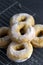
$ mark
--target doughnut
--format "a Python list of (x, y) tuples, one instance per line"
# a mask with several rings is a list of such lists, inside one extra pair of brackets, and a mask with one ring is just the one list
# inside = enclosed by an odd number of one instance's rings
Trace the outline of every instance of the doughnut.
[(35, 32), (36, 37), (32, 40), (32, 42), (33, 46), (37, 48), (43, 48), (43, 25), (41, 24), (37, 24), (34, 26), (36, 34)]
[(15, 14), (15, 15), (11, 17), (10, 22), (10, 26), (11, 26), (16, 23), (21, 22), (28, 24), (26, 25), (29, 26), (27, 25), (33, 26), (35, 23), (35, 21), (32, 15), (25, 13), (18, 13), (20, 14)]
[(10, 37), (8, 36), (9, 30), (9, 28), (7, 27), (0, 27), (0, 48), (4, 48), (8, 45), (10, 41)]
[(43, 25), (41, 24), (37, 24), (35, 25), (34, 25), (36, 37), (42, 30), (43, 33)]
[(38, 37), (40, 38), (36, 37), (32, 40), (32, 45), (36, 48), (43, 48), (43, 37)]
[(7, 50), (7, 55), (9, 59), (15, 62), (21, 62), (25, 61), (31, 57), (33, 50), (33, 48), (30, 42), (20, 43), (20, 44), (12, 42), (8, 47)]
[(35, 36), (35, 31), (34, 27), (30, 26), (27, 28), (25, 27), (25, 23), (24, 25), (21, 21), (21, 23), (16, 23), (16, 24), (12, 26), (10, 34), (12, 41), (16, 42), (14, 41), (18, 42), (22, 42), (31, 41)]

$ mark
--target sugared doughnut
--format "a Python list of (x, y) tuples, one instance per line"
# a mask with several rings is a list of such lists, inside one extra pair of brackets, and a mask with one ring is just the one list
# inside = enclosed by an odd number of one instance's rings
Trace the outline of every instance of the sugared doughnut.
[(30, 42), (20, 43), (20, 44), (12, 42), (8, 47), (7, 52), (7, 54), (8, 58), (12, 60), (13, 61), (17, 62), (21, 62), (25, 61), (31, 57), (33, 50), (33, 48)]
[(41, 33), (41, 30), (43, 34), (43, 25), (41, 24), (37, 24), (35, 25), (34, 25), (36, 36), (40, 33)]
[(10, 26), (11, 26), (16, 23), (21, 22), (28, 24), (26, 25), (29, 26), (27, 25), (33, 26), (35, 23), (35, 21), (32, 15), (25, 13), (21, 13), (17, 14), (13, 16), (12, 17), (10, 20)]
[(35, 28), (36, 36), (32, 41), (33, 46), (38, 48), (42, 48), (43, 46), (43, 25), (39, 24), (37, 24), (33, 27)]
[(10, 40), (10, 37), (8, 36), (9, 30), (9, 28), (7, 27), (0, 27), (0, 47), (3, 48), (1, 47), (5, 47), (9, 44)]
[(25, 23), (24, 25), (21, 21), (21, 23), (18, 23), (12, 26), (10, 34), (11, 38), (13, 41), (22, 42), (31, 41), (35, 36), (35, 32), (34, 27), (30, 26), (27, 28), (25, 27)]

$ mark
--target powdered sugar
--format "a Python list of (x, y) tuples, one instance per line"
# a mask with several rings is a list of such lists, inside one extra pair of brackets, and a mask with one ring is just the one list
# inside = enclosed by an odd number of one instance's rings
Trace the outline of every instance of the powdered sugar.
[(31, 26), (27, 28), (27, 30), (25, 34), (23, 35), (21, 35), (19, 31), (17, 33), (18, 25), (19, 24), (16, 24), (12, 26), (11, 32), (13, 37), (21, 41), (21, 40), (26, 39), (30, 40), (31, 41), (35, 36), (35, 31), (34, 27)]
[(21, 35), (20, 38), (20, 40), (22, 40), (26, 38), (27, 39), (31, 41), (35, 36), (35, 31), (34, 27), (30, 26), (32, 27), (28, 28), (25, 35)]
[[(31, 54), (32, 54), (32, 48), (30, 49), (27, 43), (28, 42), (22, 43), (25, 47), (23, 50), (19, 50), (19, 51), (16, 50), (12, 47), (15, 47), (16, 43), (12, 42), (9, 46), (7, 50), (8, 57), (11, 59), (11, 58), (9, 56), (9, 51), (11, 55), (12, 53), (13, 56), (20, 57), (23, 55), (24, 57), (24, 54), (28, 53), (28, 54), (27, 58), (25, 59), (20, 59), (20, 58), (15, 60), (15, 58), (12, 59), (13, 61), (17, 62), (21, 62), (26, 61), (29, 57), (30, 59)], [(31, 50), (31, 53), (29, 53), (30, 52)], [(29, 54), (30, 54), (30, 55), (29, 56)]]
[(22, 50), (20, 50), (18, 51), (13, 48), (16, 44), (14, 43), (12, 43), (9, 48), (11, 53), (12, 54), (16, 56), (20, 56), (25, 54), (25, 53), (29, 51), (28, 47), (29, 46), (24, 43), (23, 45), (26, 47)]
[(20, 33), (15, 31), (18, 29), (18, 24), (14, 24), (16, 25), (13, 25), (11, 30), (12, 36), (16, 38), (17, 40), (19, 37)]
[[(25, 23), (27, 22), (30, 23), (29, 21), (31, 21), (30, 16), (32, 15), (26, 13), (20, 13), (13, 16), (12, 18), (12, 22), (14, 24), (19, 22), (18, 19), (19, 17), (26, 16), (27, 19), (24, 22)], [(28, 21), (28, 20), (30, 20)], [(21, 21), (22, 22), (22, 21)]]
[[(27, 59), (29, 59), (33, 51), (33, 49), (30, 43), (29, 43), (30, 45), (28, 45), (28, 43), (26, 42), (25, 43), (22, 43), (24, 45), (24, 49), (23, 50), (20, 50), (18, 51), (13, 48), (15, 47), (16, 43), (13, 42), (8, 46), (8, 49), (7, 49), (7, 55), (8, 55), (8, 57), (12, 60), (16, 62), (23, 62), (23, 61), (26, 61)], [(23, 58), (21, 59), (22, 56), (24, 56), (24, 54), (28, 53), (27, 58), (25, 57), (26, 59)], [(9, 53), (14, 56), (13, 58), (9, 57)], [(19, 57), (19, 59), (15, 59), (15, 57)], [(29, 46), (30, 46), (30, 47)]]

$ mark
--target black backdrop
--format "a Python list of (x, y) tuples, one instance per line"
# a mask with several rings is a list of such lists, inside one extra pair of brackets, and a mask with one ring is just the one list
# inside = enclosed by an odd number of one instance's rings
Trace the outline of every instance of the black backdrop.
[(27, 7), (37, 14), (40, 18), (42, 23), (43, 23), (43, 0), (17, 0), (22, 3), (22, 5), (26, 6)]

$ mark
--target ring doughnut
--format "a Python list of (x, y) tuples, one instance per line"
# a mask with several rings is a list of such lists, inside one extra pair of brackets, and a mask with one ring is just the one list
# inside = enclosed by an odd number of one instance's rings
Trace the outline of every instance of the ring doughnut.
[(43, 25), (39, 24), (38, 24), (34, 26), (35, 28), (36, 36), (32, 41), (33, 46), (38, 48), (42, 48), (43, 46)]
[(21, 23), (18, 23), (12, 26), (10, 34), (11, 38), (15, 43), (15, 41), (18, 42), (22, 42), (31, 41), (35, 36), (35, 32), (34, 27), (30, 26), (27, 28), (25, 27), (25, 23), (24, 25), (21, 21)]
[(37, 24), (35, 25), (34, 25), (36, 36), (42, 31), (43, 31), (43, 25), (41, 24)]
[(9, 44), (10, 40), (10, 37), (8, 36), (9, 30), (9, 28), (7, 27), (0, 27), (0, 47), (3, 48), (1, 47), (5, 47)]
[(10, 20), (10, 26), (11, 26), (16, 23), (20, 22), (27, 23), (25, 24), (29, 25), (33, 26), (35, 23), (35, 21), (32, 15), (25, 13), (20, 13), (18, 14), (17, 14), (13, 16), (12, 17)]
[(25, 61), (31, 57), (33, 50), (33, 48), (30, 42), (26, 43), (28, 42), (18, 44), (13, 42), (8, 46), (7, 53), (8, 58), (12, 60), (13, 61), (17, 62), (21, 62)]

